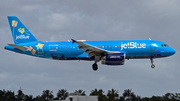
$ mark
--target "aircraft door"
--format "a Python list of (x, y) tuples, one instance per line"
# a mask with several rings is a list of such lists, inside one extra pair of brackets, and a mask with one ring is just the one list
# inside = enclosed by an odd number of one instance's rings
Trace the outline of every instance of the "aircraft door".
[(151, 41), (150, 44), (150, 51), (156, 51), (156, 46), (155, 48), (156, 45), (154, 41)]
[(43, 49), (38, 49), (38, 53), (41, 54), (43, 54)]

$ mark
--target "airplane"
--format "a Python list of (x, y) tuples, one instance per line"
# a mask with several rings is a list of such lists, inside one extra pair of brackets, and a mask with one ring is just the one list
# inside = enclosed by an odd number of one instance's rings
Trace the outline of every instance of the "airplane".
[(129, 60), (130, 59), (150, 59), (151, 63), (151, 67), (154, 68), (155, 66), (153, 63), (153, 59), (171, 56), (175, 54), (175, 50), (167, 45), (166, 43), (159, 41), (148, 39), (150, 40), (123, 40), (101, 41), (95, 41), (77, 40), (71, 39), (71, 41), (63, 42), (43, 42), (36, 39), (31, 33), (16, 16), (7, 16), (8, 19), (14, 42), (14, 44), (9, 44), (5, 46), (5, 49), (18, 53), (24, 54), (37, 57), (58, 60), (82, 60), (95, 61), (91, 68), (95, 71), (99, 69), (97, 63), (101, 61), (102, 64), (111, 66), (124, 65), (125, 61), (125, 59)]

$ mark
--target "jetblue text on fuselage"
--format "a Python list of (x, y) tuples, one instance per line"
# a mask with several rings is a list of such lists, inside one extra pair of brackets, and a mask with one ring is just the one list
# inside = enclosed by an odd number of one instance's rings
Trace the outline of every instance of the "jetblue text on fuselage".
[(133, 49), (136, 48), (146, 48), (146, 44), (144, 43), (130, 42), (125, 43), (121, 42), (121, 50), (129, 48)]

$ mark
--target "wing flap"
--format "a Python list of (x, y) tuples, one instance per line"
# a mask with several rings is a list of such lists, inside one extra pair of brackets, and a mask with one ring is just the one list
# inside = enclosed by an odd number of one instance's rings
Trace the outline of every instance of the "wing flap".
[(116, 52), (110, 51), (99, 48), (98, 47), (87, 44), (82, 41), (75, 41), (78, 45), (79, 43), (79, 49), (82, 50), (89, 49), (95, 52), (99, 52), (112, 53), (118, 53)]
[(85, 53), (88, 53), (88, 57), (91, 57), (96, 55), (100, 55), (101, 53), (105, 54), (118, 53), (120, 52), (110, 51), (103, 49), (97, 47), (86, 43), (83, 42), (85, 41), (77, 40), (72, 39), (73, 43), (77, 43), (79, 46), (78, 45), (80, 51), (81, 50), (85, 51)]

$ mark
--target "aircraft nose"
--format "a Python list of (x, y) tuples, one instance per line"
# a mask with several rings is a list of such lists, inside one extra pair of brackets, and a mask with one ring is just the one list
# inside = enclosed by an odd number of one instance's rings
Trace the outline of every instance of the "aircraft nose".
[(169, 50), (169, 52), (171, 55), (175, 54), (176, 51), (172, 48)]

